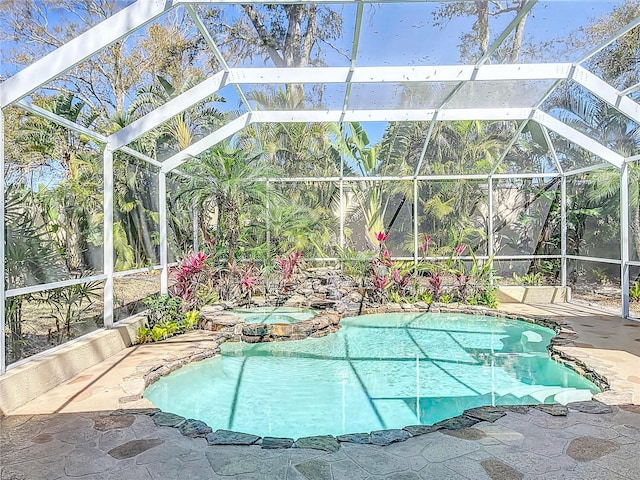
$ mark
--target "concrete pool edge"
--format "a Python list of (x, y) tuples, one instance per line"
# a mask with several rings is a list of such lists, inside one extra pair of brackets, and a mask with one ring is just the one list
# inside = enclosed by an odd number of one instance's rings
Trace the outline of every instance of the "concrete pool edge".
[[(633, 395), (623, 391), (612, 390), (606, 376), (600, 373), (579, 358), (562, 349), (565, 346), (573, 344), (578, 335), (567, 322), (552, 320), (546, 317), (520, 315), (477, 306), (425, 305), (384, 306), (365, 310), (361, 314), (410, 313), (457, 313), (475, 315), (481, 315), (530, 323), (552, 329), (557, 332), (547, 347), (551, 359), (560, 363), (596, 384), (602, 391), (593, 397), (592, 401), (601, 405), (614, 404), (619, 405), (632, 404)], [(217, 355), (220, 351), (219, 345), (227, 341), (239, 341), (242, 337), (242, 329), (237, 329), (236, 333), (219, 331), (215, 333), (222, 334), (217, 344), (207, 352), (199, 352), (150, 369), (144, 376), (144, 389), (140, 395), (140, 400), (147, 387), (162, 377), (187, 364)], [(457, 420), (463, 422), (461, 428), (467, 428), (473, 424), (464, 425), (470, 420), (465, 411), (461, 415), (444, 420), (433, 425), (407, 426), (400, 430), (409, 434), (400, 433), (398, 429), (376, 431), (379, 438), (394, 438), (390, 443), (407, 440), (413, 436), (407, 429), (414, 427), (423, 427), (427, 430), (420, 434), (448, 427), (435, 427), (440, 424), (456, 424)], [(543, 411), (557, 407), (565, 412), (559, 415), (566, 415), (566, 407), (559, 404), (546, 405), (506, 406), (485, 408), (498, 408), (504, 411), (523, 408), (536, 408)], [(204, 438), (215, 433), (203, 422), (193, 419), (186, 419), (181, 417), (183, 421), (178, 426), (183, 425), (185, 421), (193, 423), (196, 431), (203, 429), (197, 436)], [(275, 444), (264, 448), (288, 448), (294, 445), (294, 439), (273, 439), (266, 436)], [(340, 437), (371, 435), (372, 432), (341, 435)], [(330, 313), (339, 319), (355, 315), (339, 315)], [(218, 310), (217, 314), (223, 316), (229, 314), (224, 310)], [(286, 337), (278, 341), (288, 341), (301, 339)], [(194, 431), (193, 425), (186, 430), (190, 432)], [(262, 438), (256, 435), (243, 433), (241, 434)], [(210, 445), (219, 445), (222, 443), (210, 443)], [(234, 435), (241, 432), (229, 432)], [(195, 436), (188, 433), (183, 433), (188, 436)], [(322, 313), (313, 318), (318, 318)]]

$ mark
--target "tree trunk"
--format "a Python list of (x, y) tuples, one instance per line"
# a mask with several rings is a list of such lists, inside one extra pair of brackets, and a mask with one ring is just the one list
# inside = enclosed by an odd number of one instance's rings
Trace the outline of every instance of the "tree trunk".
[[(510, 63), (517, 63), (522, 45), (522, 43), (526, 21), (528, 14), (525, 14), (515, 28), (514, 37), (509, 60), (510, 60)], [(517, 9), (517, 13), (521, 11), (524, 6), (525, 2), (521, 1)]]
[(488, 1), (484, 0), (476, 0), (475, 3), (477, 11), (477, 20), (473, 28), (477, 31), (481, 57), (487, 53), (489, 46), (489, 8)]

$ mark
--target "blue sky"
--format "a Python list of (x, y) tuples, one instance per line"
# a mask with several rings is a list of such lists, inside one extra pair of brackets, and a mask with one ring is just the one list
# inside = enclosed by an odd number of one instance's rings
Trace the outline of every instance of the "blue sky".
[[(460, 63), (458, 49), (459, 35), (470, 30), (473, 22), (472, 18), (456, 18), (441, 26), (434, 26), (432, 12), (439, 7), (437, 3), (430, 2), (424, 3), (365, 4), (360, 39), (360, 45), (356, 61), (358, 66), (387, 65), (443, 65)], [(573, 1), (541, 1), (536, 4), (527, 19), (525, 42), (539, 43), (565, 37), (595, 18), (610, 11), (622, 2), (577, 0)], [(333, 5), (329, 7), (339, 12), (344, 20), (343, 36), (334, 42), (334, 47), (350, 57), (356, 10), (355, 5)], [(349, 62), (346, 57), (325, 45), (323, 49), (327, 64), (331, 66), (347, 66)], [(490, 28), (493, 38), (501, 32), (512, 18), (513, 13), (490, 19)], [(537, 61), (573, 61), (580, 57), (581, 52), (573, 52), (570, 58), (558, 57), (558, 50), (549, 48)], [(340, 101), (343, 86), (327, 86), (326, 99), (333, 98), (330, 108), (341, 108)], [(233, 87), (224, 90), (227, 102), (222, 109), (237, 110), (240, 100)], [(386, 123), (371, 123), (365, 125), (373, 142), (379, 139)], [(56, 25), (67, 12), (50, 11), (49, 26)], [(227, 16), (232, 18), (237, 16), (239, 7), (235, 5), (225, 5), (221, 7)], [(0, 50), (20, 46), (5, 37), (0, 40)], [(0, 71), (5, 75), (15, 73), (15, 66), (3, 64)], [(262, 59), (256, 59), (252, 66), (261, 66), (265, 64)], [(132, 1), (118, 1), (118, 7), (123, 7)]]

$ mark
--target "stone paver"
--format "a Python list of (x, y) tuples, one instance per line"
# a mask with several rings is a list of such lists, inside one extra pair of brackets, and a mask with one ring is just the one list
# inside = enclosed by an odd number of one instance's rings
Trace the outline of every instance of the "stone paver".
[[(139, 398), (141, 376), (161, 365), (174, 362), (187, 355), (207, 355), (215, 349), (220, 338), (214, 333), (192, 333), (165, 343), (132, 348), (85, 372), (0, 421), (0, 479), (159, 480), (186, 479), (275, 480), (377, 480), (481, 480), (527, 480), (568, 479), (637, 480), (640, 476), (640, 406), (625, 403), (640, 403), (640, 344), (637, 340), (640, 328), (625, 327), (620, 321), (577, 306), (504, 305), (518, 315), (539, 315), (572, 323), (578, 339), (559, 348), (600, 372), (611, 382), (611, 390), (597, 395), (598, 402), (581, 402), (563, 407), (532, 409), (524, 407), (472, 409), (463, 417), (431, 426), (411, 426), (392, 432), (338, 436), (337, 440), (303, 440), (300, 446), (331, 445), (335, 452), (292, 446), (291, 439), (259, 438), (234, 432), (209, 433), (208, 427), (181, 417), (157, 412), (147, 401)], [(373, 445), (369, 442), (391, 436), (406, 440), (386, 446)], [(252, 445), (209, 445), (207, 438), (217, 443), (259, 443)], [(193, 439), (182, 435), (180, 426), (185, 433), (199, 436)]]
[[(510, 412), (492, 422), (480, 422), (473, 427), (457, 431), (439, 430), (384, 447), (372, 444), (338, 443), (332, 437), (308, 439), (311, 444), (328, 442), (341, 448), (333, 453), (305, 448), (264, 449), (260, 446), (208, 445), (206, 438), (187, 438), (176, 428), (157, 426), (149, 415), (138, 413), (110, 416), (107, 412), (49, 415), (2, 419), (2, 439), (15, 439), (26, 433), (19, 443), (4, 443), (0, 451), (1, 478), (38, 480), (43, 479), (199, 479), (365, 480), (384, 479), (408, 480), (431, 479), (474, 480), (581, 479), (585, 478), (637, 480), (640, 469), (640, 411), (612, 406), (610, 414), (583, 413), (570, 409), (567, 418), (573, 420), (572, 428), (563, 430), (545, 429), (544, 421), (552, 423), (558, 418), (535, 409), (526, 415)], [(145, 438), (137, 438), (133, 428), (145, 425)], [(267, 438), (266, 442), (279, 446), (284, 440)], [(588, 436), (581, 432), (597, 430), (600, 436)], [(234, 442), (235, 432), (222, 432)], [(607, 421), (597, 422), (597, 416)]]

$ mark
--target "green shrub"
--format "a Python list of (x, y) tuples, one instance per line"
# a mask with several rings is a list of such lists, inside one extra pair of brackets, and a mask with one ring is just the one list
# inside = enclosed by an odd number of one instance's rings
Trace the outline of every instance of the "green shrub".
[(183, 319), (178, 323), (178, 327), (181, 334), (182, 333), (193, 329), (198, 325), (199, 319), (199, 311), (195, 310), (190, 310), (184, 314)]
[(640, 301), (640, 279), (639, 279), (630, 287), (629, 291), (629, 295), (632, 300), (636, 301)]
[(167, 323), (172, 321), (175, 322), (179, 321), (182, 316), (182, 301), (180, 297), (171, 297), (167, 295), (158, 295), (149, 297), (144, 300), (144, 304), (148, 309), (147, 314), (148, 326), (152, 329), (155, 325)]
[(515, 283), (519, 285), (530, 286), (535, 286), (542, 285), (542, 275), (539, 271), (538, 273), (528, 273), (522, 276), (520, 276), (513, 272), (513, 278)]
[(483, 305), (491, 308), (495, 308), (499, 305), (499, 301), (497, 295), (497, 291), (491, 287), (486, 289), (480, 290), (475, 293), (467, 298), (467, 303), (471, 305)]

